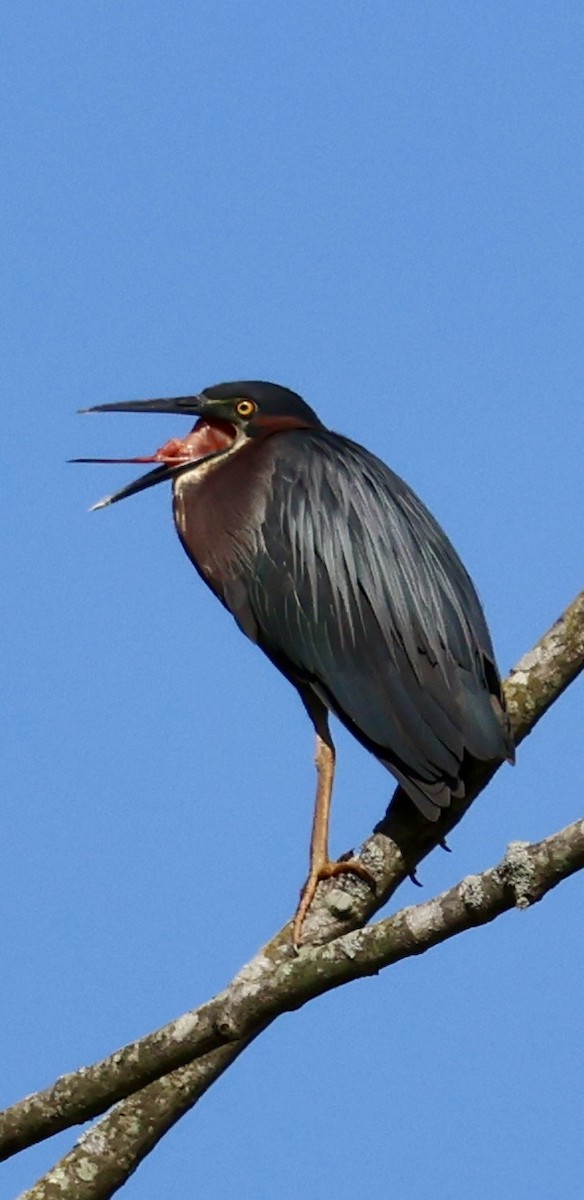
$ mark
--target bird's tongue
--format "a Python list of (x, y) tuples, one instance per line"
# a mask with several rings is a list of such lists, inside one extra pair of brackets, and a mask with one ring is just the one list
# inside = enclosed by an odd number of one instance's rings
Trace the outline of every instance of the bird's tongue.
[(185, 438), (172, 438), (152, 455), (125, 458), (81, 460), (103, 463), (133, 463), (137, 464), (160, 463), (171, 465), (193, 462), (230, 446), (235, 439), (235, 429), (228, 422), (217, 420), (210, 422), (201, 418)]
[(209, 422), (201, 418), (190, 433), (184, 439), (177, 438), (171, 439), (155, 452), (151, 458), (143, 458), (144, 463), (149, 461), (172, 464), (195, 461), (229, 447), (235, 439), (235, 429), (227, 422), (218, 420)]

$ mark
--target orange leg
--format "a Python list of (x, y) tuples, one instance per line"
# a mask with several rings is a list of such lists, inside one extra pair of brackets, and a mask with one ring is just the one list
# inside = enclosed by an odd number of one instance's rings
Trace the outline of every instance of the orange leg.
[(301, 892), (299, 905), (295, 916), (293, 928), (293, 945), (299, 947), (304, 920), (315, 895), (319, 881), (350, 872), (357, 875), (375, 888), (375, 882), (369, 871), (358, 860), (353, 858), (336, 862), (330, 861), (328, 851), (328, 837), (332, 794), (335, 766), (335, 752), (328, 728), (326, 715), (321, 718), (317, 727), (316, 750), (317, 788), (310, 847), (310, 865), (308, 878)]

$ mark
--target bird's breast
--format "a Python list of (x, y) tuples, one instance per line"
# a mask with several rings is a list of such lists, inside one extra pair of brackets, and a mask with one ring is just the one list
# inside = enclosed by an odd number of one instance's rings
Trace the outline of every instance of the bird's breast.
[(178, 477), (173, 487), (174, 519), (178, 534), (185, 550), (198, 571), (214, 592), (224, 600), (229, 584), (251, 568), (257, 534), (264, 517), (269, 475), (252, 447), (245, 446), (241, 450), (223, 460), (212, 460)]

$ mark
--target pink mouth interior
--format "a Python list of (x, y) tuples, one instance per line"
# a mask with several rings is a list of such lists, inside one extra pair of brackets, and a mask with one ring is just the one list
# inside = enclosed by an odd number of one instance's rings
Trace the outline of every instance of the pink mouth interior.
[(228, 422), (216, 421), (212, 423), (200, 419), (190, 433), (184, 439), (172, 438), (154, 453), (151, 460), (143, 460), (170, 464), (195, 461), (229, 447), (235, 439), (235, 429)]
[(95, 459), (90, 461), (105, 463), (132, 463), (139, 464), (158, 463), (174, 465), (196, 461), (227, 448), (233, 444), (236, 434), (235, 428), (226, 421), (216, 420), (210, 423), (201, 418), (190, 433), (184, 438), (172, 438), (152, 455), (125, 458), (105, 459)]

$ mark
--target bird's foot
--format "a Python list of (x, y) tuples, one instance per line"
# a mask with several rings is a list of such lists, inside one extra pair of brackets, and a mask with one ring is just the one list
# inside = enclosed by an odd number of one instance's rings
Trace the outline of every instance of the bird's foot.
[(294, 920), (292, 941), (295, 949), (299, 949), (303, 924), (320, 882), (344, 874), (351, 873), (358, 876), (376, 892), (376, 880), (368, 869), (357, 858), (350, 858), (337, 861), (326, 860), (318, 866), (313, 868), (301, 892), (299, 904)]

